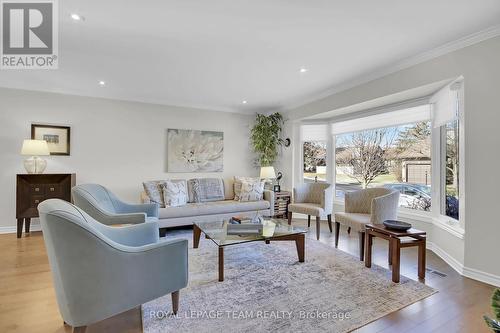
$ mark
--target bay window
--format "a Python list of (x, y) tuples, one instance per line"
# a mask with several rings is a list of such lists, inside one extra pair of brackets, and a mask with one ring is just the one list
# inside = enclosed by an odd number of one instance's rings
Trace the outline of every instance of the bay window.
[(300, 167), (302, 182), (323, 181), (335, 184), (335, 201), (341, 203), (346, 192), (364, 188), (377, 187), (385, 187), (399, 191), (401, 212), (419, 214), (423, 217), (450, 224), (457, 222), (461, 216), (459, 206), (463, 172), (461, 161), (463, 157), (463, 144), (462, 139), (463, 125), (460, 118), (464, 98), (461, 78), (439, 90), (431, 96), (395, 105), (360, 112), (356, 114), (347, 114), (314, 123), (300, 125), (301, 144)]

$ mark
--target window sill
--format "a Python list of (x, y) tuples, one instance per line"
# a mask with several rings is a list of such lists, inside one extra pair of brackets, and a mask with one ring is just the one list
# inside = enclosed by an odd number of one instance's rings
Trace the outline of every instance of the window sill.
[[(430, 212), (419, 211), (405, 208), (399, 208), (398, 214), (398, 218), (402, 218), (404, 220), (410, 220), (427, 223), (432, 224), (432, 217)], [(344, 200), (340, 200), (336, 199), (338, 200), (334, 200), (334, 207), (337, 206), (344, 207)]]
[[(464, 239), (465, 234), (465, 230), (461, 227), (460, 227), (458, 222), (453, 221), (449, 218), (441, 217), (443, 216), (437, 218), (432, 216), (430, 212), (423, 212), (413, 211), (409, 209), (400, 208), (397, 216), (404, 220), (411, 220), (430, 224), (434, 225), (446, 231), (460, 239)], [(334, 200), (334, 206), (340, 207), (344, 207), (344, 201), (338, 200)]]
[(464, 239), (465, 234), (465, 230), (460, 226), (458, 221), (451, 220), (450, 218), (446, 218), (441, 216), (440, 217), (432, 219), (434, 225), (452, 234), (458, 238), (463, 239)]

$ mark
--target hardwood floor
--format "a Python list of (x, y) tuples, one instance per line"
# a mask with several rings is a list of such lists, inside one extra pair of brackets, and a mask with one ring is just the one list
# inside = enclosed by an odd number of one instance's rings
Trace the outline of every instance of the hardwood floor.
[[(40, 232), (33, 232), (29, 235), (17, 240), (15, 234), (0, 235), (0, 332), (71, 332), (71, 327), (63, 325), (62, 319), (58, 311), (42, 235)], [(443, 277), (433, 273), (427, 272), (425, 283), (440, 291), (436, 294), (396, 312), (390, 314), (361, 328), (355, 332), (378, 332), (382, 333), (403, 332), (490, 332), (483, 322), (482, 315), (491, 312), (489, 308), (490, 299), (494, 287), (461, 276), (431, 251), (427, 251), (427, 267), (447, 275)], [(142, 332), (140, 308), (126, 312), (88, 327), (87, 332)], [(417, 252), (415, 247), (402, 250), (401, 261), (401, 274), (417, 280)], [(339, 248), (356, 256), (358, 255), (358, 238), (356, 233), (348, 235), (345, 229), (341, 228)], [(373, 246), (373, 263), (387, 268), (387, 242), (376, 239)], [(327, 227), (323, 227), (321, 233), (321, 241), (334, 247), (334, 234), (329, 232)], [(293, 225), (307, 225), (307, 220), (294, 220)], [(314, 239), (316, 234), (312, 229), (306, 237)]]

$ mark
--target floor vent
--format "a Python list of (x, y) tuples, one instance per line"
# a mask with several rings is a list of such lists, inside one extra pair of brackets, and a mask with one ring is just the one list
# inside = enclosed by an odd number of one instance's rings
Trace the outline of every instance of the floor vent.
[(441, 272), (433, 270), (432, 273), (433, 274), (437, 275), (444, 278), (444, 277), (448, 276), (447, 275)]
[(440, 277), (444, 277), (443, 278), (447, 276), (447, 275), (443, 273), (438, 271), (431, 268), (428, 268), (427, 266), (426, 271), (428, 273), (430, 273), (436, 275)]

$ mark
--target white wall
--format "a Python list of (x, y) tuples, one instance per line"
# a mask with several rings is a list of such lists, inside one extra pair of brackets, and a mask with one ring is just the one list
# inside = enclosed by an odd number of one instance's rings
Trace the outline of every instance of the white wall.
[[(236, 175), (258, 176), (258, 170), (253, 167), (253, 155), (249, 146), (249, 130), (254, 116), (175, 107), (83, 97), (0, 88), (0, 198), (0, 231), (11, 229), (15, 224), (15, 174), (25, 172), (23, 166), (24, 156), (19, 155), (23, 139), (30, 138), (30, 123), (42, 123), (71, 125), (71, 156), (47, 156), (48, 166), (46, 172), (77, 173), (77, 183), (96, 182), (108, 187), (120, 197), (127, 201), (138, 202), (143, 180), (148, 180), (172, 178), (184, 178), (200, 176), (229, 177)], [(166, 174), (166, 128), (177, 128), (220, 131), (224, 132), (224, 171), (220, 173), (200, 174), (196, 173), (184, 174)]]
[[(492, 277), (490, 278), (500, 284), (500, 266), (497, 261), (500, 250), (500, 228), (498, 194), (500, 190), (500, 180), (497, 175), (500, 164), (500, 156), (498, 152), (500, 145), (500, 136), (498, 131), (500, 122), (500, 105), (499, 101), (500, 83), (500, 36), (447, 54), (344, 91), (337, 93), (295, 109), (288, 114), (289, 119), (297, 119), (372, 100), (436, 82), (457, 77), (463, 75), (465, 79), (465, 159), (465, 240), (458, 239), (446, 231), (437, 228), (433, 235), (433, 242), (468, 271)], [(282, 161), (288, 168), (285, 172), (292, 172), (292, 161)]]

